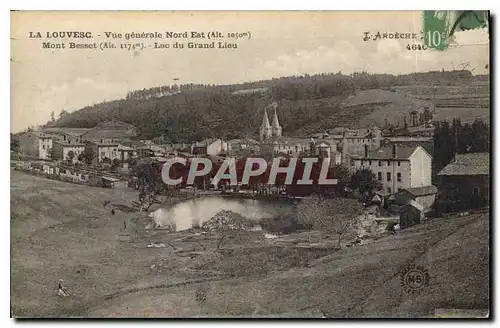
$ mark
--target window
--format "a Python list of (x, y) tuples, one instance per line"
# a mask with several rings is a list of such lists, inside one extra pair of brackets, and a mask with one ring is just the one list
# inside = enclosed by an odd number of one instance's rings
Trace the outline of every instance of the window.
[(361, 161), (361, 166), (365, 165), (364, 164), (364, 161), (362, 159)]
[(391, 165), (390, 161), (387, 161), (387, 166), (390, 166)]
[(42, 149), (46, 150), (45, 149), (45, 145), (42, 145)]
[(380, 172), (378, 172), (378, 180), (381, 181), (382, 181), (382, 173)]
[(473, 190), (473, 195), (479, 195), (480, 193), (480, 188), (478, 187), (474, 187)]
[(388, 193), (392, 193), (392, 189), (389, 187), (388, 186), (387, 191)]
[(372, 164), (372, 161), (370, 159), (369, 161), (369, 166), (373, 165)]
[(401, 166), (401, 161), (398, 161), (398, 166)]
[(387, 181), (391, 181), (391, 173), (389, 172), (387, 172)]
[(382, 161), (379, 160), (378, 165), (380, 168), (382, 165)]
[(400, 182), (402, 181), (402, 178), (401, 173), (397, 173), (397, 181)]
[(101, 152), (101, 157), (105, 157), (105, 152)]

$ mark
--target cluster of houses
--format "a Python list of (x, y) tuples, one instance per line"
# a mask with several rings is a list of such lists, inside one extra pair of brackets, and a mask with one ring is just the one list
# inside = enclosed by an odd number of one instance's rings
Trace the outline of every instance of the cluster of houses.
[(410, 208), (406, 213), (417, 212), (407, 222), (416, 221), (433, 207), (437, 197), (447, 199), (445, 211), (451, 212), (479, 206), (487, 206), (489, 199), (489, 153), (473, 153), (457, 155), (454, 160), (439, 173), (437, 182), (432, 180), (432, 166), (433, 140), (432, 136), (387, 136), (376, 126), (366, 129), (338, 128), (306, 138), (283, 136), (275, 105), (270, 124), (266, 107), (259, 131), (259, 140), (244, 138), (228, 140), (221, 138), (210, 138), (192, 143), (164, 144), (157, 144), (152, 141), (138, 141), (136, 128), (120, 121), (106, 121), (93, 128), (88, 129), (76, 128), (46, 128), (40, 131), (27, 132), (19, 135), (20, 147), (21, 152), (45, 160), (78, 161), (78, 157), (89, 147), (95, 155), (91, 164), (96, 164), (117, 159), (122, 162), (132, 158), (152, 157), (162, 160), (174, 156), (183, 156), (187, 157), (208, 156), (215, 160), (226, 157), (242, 157), (255, 154), (265, 157), (314, 155), (329, 158), (332, 165), (344, 165), (354, 172), (361, 169), (369, 169), (380, 183), (382, 187), (373, 199), (383, 204), (389, 202)]
[(39, 131), (32, 131), (18, 134), (20, 152), (25, 155), (44, 160), (56, 160), (77, 162), (86, 149), (92, 149), (93, 156), (92, 160), (92, 164), (97, 164), (101, 162), (112, 161), (116, 159), (123, 161), (135, 156), (135, 149), (125, 145), (137, 136), (136, 128), (128, 124), (117, 121), (106, 121), (93, 128), (45, 128)]

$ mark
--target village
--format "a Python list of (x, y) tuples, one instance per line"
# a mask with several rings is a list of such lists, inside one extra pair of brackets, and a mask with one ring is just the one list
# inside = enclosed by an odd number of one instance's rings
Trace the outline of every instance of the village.
[[(489, 153), (457, 154), (449, 165), (433, 175), (434, 130), (431, 113), (426, 109), (417, 119), (418, 111), (413, 111), (410, 116), (410, 127), (399, 132), (385, 131), (376, 126), (364, 129), (337, 128), (307, 137), (284, 136), (277, 113), (277, 104), (273, 103), (264, 109), (258, 140), (250, 138), (238, 139), (211, 138), (190, 143), (163, 144), (161, 138), (153, 140), (139, 140), (136, 127), (119, 121), (106, 121), (93, 128), (67, 128), (49, 127), (21, 133), (15, 136), (19, 141), (18, 152), (11, 152), (12, 165), (18, 170), (24, 171), (54, 179), (96, 187), (145, 189), (137, 168), (165, 163), (169, 158), (180, 157), (188, 160), (201, 157), (210, 159), (216, 166), (226, 159), (240, 160), (254, 155), (270, 161), (274, 158), (285, 158), (312, 156), (329, 160), (332, 170), (341, 167), (346, 179), (354, 180), (365, 172), (372, 172), (367, 181), (374, 180), (373, 185), (363, 197), (358, 197), (366, 205), (375, 204), (385, 209), (384, 213), (400, 220), (399, 228), (409, 227), (422, 221), (428, 216), (455, 215), (472, 210), (486, 210), (489, 200)], [(216, 194), (223, 190), (226, 195), (235, 193), (242, 197), (249, 194), (254, 198), (258, 187), (261, 194), (293, 198), (297, 196), (318, 196), (316, 188), (301, 188), (299, 192), (294, 187), (253, 186), (230, 186), (223, 182), (211, 187), (204, 178), (201, 183), (197, 179), (194, 187), (183, 185), (176, 188), (177, 194), (183, 194), (202, 195), (210, 194), (209, 190)], [(437, 195), (446, 201), (445, 208), (436, 208)], [(358, 187), (351, 184), (341, 185), (341, 192)], [(168, 186), (162, 186), (156, 194), (167, 194)], [(136, 206), (142, 206), (144, 198), (140, 196)], [(270, 122), (268, 114), (273, 115)]]
[[(107, 121), (91, 129), (51, 127), (19, 134), (19, 152), (11, 152), (13, 191), (15, 195), (14, 218), (24, 217), (30, 224), (16, 225), (16, 243), (23, 243), (27, 236), (33, 253), (54, 249), (54, 256), (64, 256), (66, 270), (62, 272), (55, 267), (38, 276), (16, 270), (17, 275), (36, 281), (36, 296), (57, 285), (55, 297), (36, 305), (26, 301), (17, 304), (16, 309), (31, 308), (45, 315), (126, 317), (136, 315), (152, 317), (224, 315), (230, 311), (244, 316), (317, 317), (371, 315), (369, 311), (343, 306), (332, 307), (323, 303), (323, 277), (307, 284), (319, 292), (286, 304), (261, 287), (247, 287), (259, 294), (246, 295), (246, 306), (220, 304), (224, 297), (239, 297), (232, 281), (253, 285), (254, 278), (272, 286), (286, 286), (291, 292), (301, 274), (282, 280), (275, 275), (299, 268), (322, 271), (344, 266), (342, 259), (353, 254), (358, 265), (352, 276), (364, 275), (372, 259), (397, 250), (390, 263), (400, 263), (388, 270), (398, 278), (400, 268), (419, 257), (418, 249), (430, 250), (430, 245), (440, 240), (446, 241), (464, 228), (474, 227), (472, 235), (481, 234), (489, 203), (489, 153), (458, 153), (451, 162), (433, 176), (434, 126), (429, 122), (397, 135), (374, 126), (368, 129), (339, 128), (303, 138), (283, 136), (275, 104), (264, 108), (258, 140), (213, 138), (187, 144), (164, 144), (159, 140), (138, 140), (136, 127), (119, 121)], [(230, 186), (224, 183), (209, 187), (204, 179), (197, 179), (192, 187), (185, 184), (171, 189), (153, 173), (153, 182), (144, 173), (174, 157), (210, 159), (215, 165), (228, 158), (238, 160), (252, 156), (267, 159), (312, 156), (329, 159), (332, 170), (341, 167), (351, 183), (336, 185), (333, 193), (314, 186), (263, 186), (259, 184)], [(168, 289), (174, 304), (151, 308), (151, 288)], [(343, 283), (371, 287), (376, 286), (377, 274)], [(106, 261), (106, 265), (83, 264), (78, 248), (86, 244), (88, 261)], [(45, 223), (47, 211), (61, 213), (60, 223)], [(32, 182), (39, 187), (34, 204), (29, 192)], [(428, 313), (426, 308), (417, 307), (413, 310), (416, 316)], [(483, 249), (474, 244), (463, 244), (478, 254)], [(447, 279), (445, 274), (434, 272), (433, 279)], [(339, 222), (330, 224), (323, 222), (331, 215)], [(439, 197), (445, 199), (445, 207), (435, 206)], [(15, 263), (27, 256), (26, 251), (16, 250), (20, 255)], [(472, 299), (482, 304), (483, 296), (479, 294)], [(344, 275), (340, 272), (335, 279), (345, 281)], [(94, 280), (95, 274), (104, 275), (105, 279)], [(447, 252), (436, 258), (453, 256)]]

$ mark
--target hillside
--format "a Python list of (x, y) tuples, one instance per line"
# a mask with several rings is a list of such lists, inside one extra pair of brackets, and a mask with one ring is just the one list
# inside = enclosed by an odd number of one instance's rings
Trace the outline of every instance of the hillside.
[[(198, 140), (208, 137), (240, 138), (245, 136), (257, 137), (264, 107), (276, 100), (279, 104), (278, 113), (284, 134), (306, 136), (339, 126), (362, 127), (372, 124), (383, 126), (387, 119), (389, 123), (402, 124), (403, 117), (413, 110), (419, 110), (424, 107), (432, 108), (432, 101), (427, 98), (435, 92), (434, 88), (424, 88), (420, 86), (439, 84), (443, 89), (469, 91), (477, 78), (459, 71), (453, 72), (434, 72), (395, 76), (389, 75), (372, 75), (364, 73), (351, 75), (329, 74), (298, 76), (226, 86), (198, 85), (165, 86), (130, 92), (125, 99), (107, 102), (87, 107), (64, 116), (52, 125), (64, 127), (91, 127), (106, 119), (117, 119), (136, 126), (142, 138), (152, 138), (162, 135), (173, 142)], [(414, 90), (418, 90), (417, 95), (412, 95)], [(468, 103), (460, 98), (459, 103)], [(481, 100), (481, 107), (486, 103)]]
[[(227, 246), (234, 251), (225, 255), (215, 252), (217, 236), (184, 231), (173, 233), (159, 231), (155, 234), (141, 233), (135, 242), (120, 242), (118, 237), (126, 220), (129, 226), (138, 213), (126, 213), (119, 210), (113, 215), (101, 204), (105, 199), (117, 204), (129, 204), (137, 196), (134, 190), (90, 188), (11, 171), (11, 241), (11, 309), (14, 316), (48, 317), (85, 316), (95, 317), (236, 316), (267, 316), (386, 317), (433, 316), (436, 308), (487, 310), (489, 303), (489, 215), (474, 215), (448, 219), (436, 219), (364, 245), (343, 249), (304, 264), (296, 247), (278, 248), (258, 231), (252, 232), (240, 241), (232, 240)], [(429, 286), (417, 294), (406, 293), (401, 286), (400, 272), (410, 261), (422, 266), (429, 272)], [(55, 292), (58, 279), (64, 279), (71, 296), (62, 300)], [(292, 233), (276, 241), (300, 239), (300, 234)], [(176, 246), (163, 248), (147, 248), (150, 242)], [(205, 296), (203, 302), (196, 296), (200, 293)]]

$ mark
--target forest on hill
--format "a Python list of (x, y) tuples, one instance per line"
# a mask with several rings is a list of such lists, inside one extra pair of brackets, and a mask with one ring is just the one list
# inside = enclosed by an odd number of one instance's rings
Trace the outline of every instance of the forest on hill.
[[(468, 71), (435, 71), (423, 73), (414, 73), (406, 75), (399, 75), (356, 73), (349, 75), (337, 73), (286, 77), (232, 85), (210, 85), (192, 84), (163, 86), (129, 92), (124, 99), (106, 102), (86, 107), (72, 113), (65, 113), (56, 120), (50, 120), (46, 126), (71, 127), (92, 127), (105, 120), (115, 119), (137, 126), (140, 138), (151, 138), (163, 136), (165, 140), (173, 142), (189, 142), (209, 137), (237, 138), (246, 137), (257, 137), (262, 118), (263, 109), (274, 101), (278, 102), (278, 115), (285, 135), (300, 135), (305, 136), (335, 127), (335, 120), (324, 120), (342, 111), (343, 102), (360, 90), (376, 89), (389, 90), (393, 87), (420, 84), (447, 85), (466, 84), (476, 78)], [(356, 125), (360, 117), (354, 116), (343, 119), (342, 125)]]

